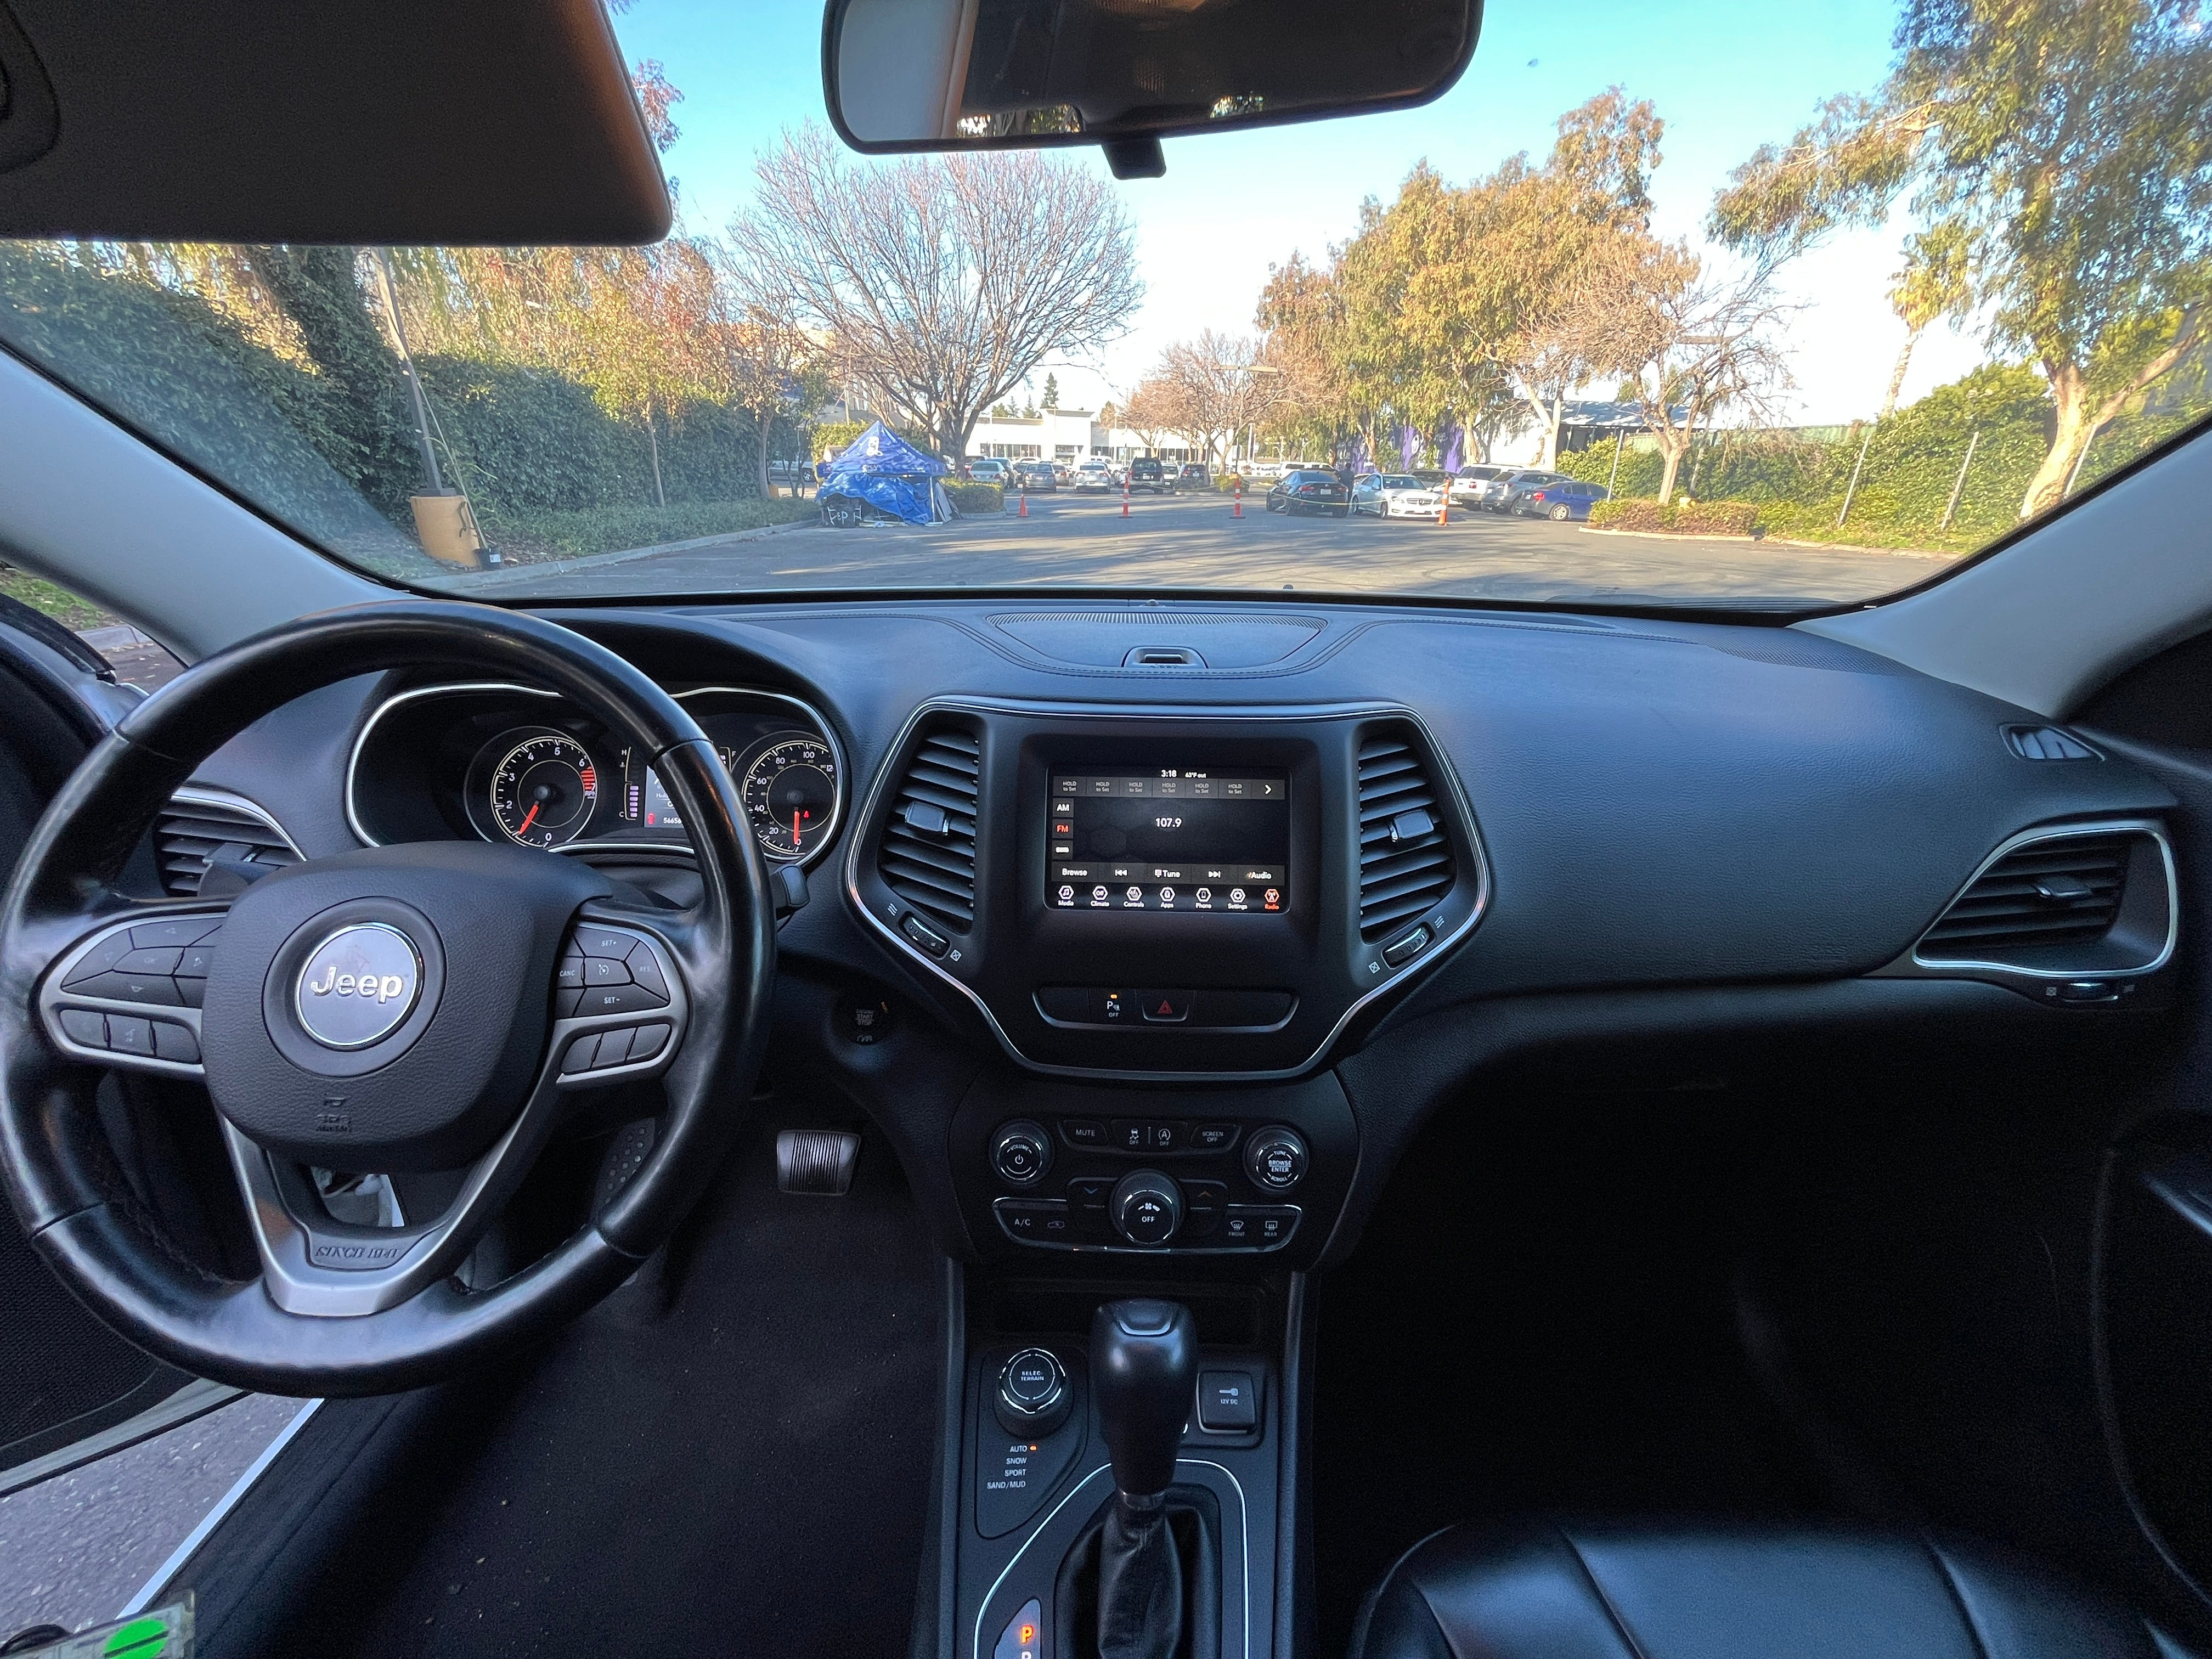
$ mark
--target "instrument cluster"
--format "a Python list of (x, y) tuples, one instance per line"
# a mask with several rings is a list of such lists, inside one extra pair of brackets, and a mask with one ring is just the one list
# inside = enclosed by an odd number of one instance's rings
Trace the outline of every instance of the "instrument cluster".
[[(514, 685), (426, 686), (398, 693), (376, 707), (355, 744), (348, 775), (347, 808), (353, 829), (366, 842), (382, 843), (463, 834), (538, 848), (672, 850), (689, 845), (682, 817), (653, 769), (599, 721), (551, 694)], [(779, 693), (728, 687), (699, 687), (674, 693), (700, 725), (729, 774), (763, 856), (807, 866), (828, 848), (842, 817), (846, 789), (840, 749), (826, 722), (808, 705)]]

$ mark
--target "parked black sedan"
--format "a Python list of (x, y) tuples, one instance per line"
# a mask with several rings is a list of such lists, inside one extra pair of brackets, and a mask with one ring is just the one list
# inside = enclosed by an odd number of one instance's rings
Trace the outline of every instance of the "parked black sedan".
[(1334, 472), (1322, 469), (1300, 469), (1285, 474), (1268, 493), (1265, 501), (1268, 511), (1287, 515), (1299, 513), (1324, 512), (1340, 518), (1349, 515), (1349, 491), (1343, 479)]

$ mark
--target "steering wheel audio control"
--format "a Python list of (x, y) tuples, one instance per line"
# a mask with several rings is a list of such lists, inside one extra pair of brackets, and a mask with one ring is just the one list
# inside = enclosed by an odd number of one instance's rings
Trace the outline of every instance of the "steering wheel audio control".
[(1123, 1178), (1114, 1188), (1107, 1208), (1115, 1231), (1130, 1243), (1147, 1247), (1164, 1245), (1173, 1237), (1182, 1223), (1184, 1207), (1182, 1191), (1173, 1178), (1156, 1171), (1140, 1170)]
[(1255, 1184), (1270, 1191), (1285, 1192), (1296, 1187), (1306, 1173), (1310, 1156), (1305, 1143), (1297, 1131), (1284, 1126), (1270, 1126), (1252, 1135), (1243, 1152), (1246, 1172)]
[(1065, 1423), (1072, 1409), (1073, 1397), (1066, 1369), (1049, 1350), (1033, 1346), (1012, 1355), (999, 1372), (994, 1402), (994, 1414), (1007, 1433), (1027, 1437), (1041, 1437), (1054, 1431)]
[(1002, 1126), (992, 1141), (991, 1161), (995, 1173), (1008, 1184), (1020, 1188), (1033, 1186), (1042, 1178), (1051, 1164), (1051, 1142), (1046, 1129), (1030, 1121), (1017, 1121)]

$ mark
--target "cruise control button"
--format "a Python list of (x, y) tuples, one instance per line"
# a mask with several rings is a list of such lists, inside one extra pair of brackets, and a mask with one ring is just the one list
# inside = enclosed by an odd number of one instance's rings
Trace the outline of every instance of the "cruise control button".
[(627, 966), (633, 980), (665, 1001), (669, 996), (668, 986), (652, 947), (641, 945), (628, 960)]
[(199, 1064), (201, 1054), (194, 1035), (185, 1027), (172, 1022), (157, 1020), (153, 1023), (155, 1049), (157, 1057), (162, 1060), (191, 1064)]
[(143, 1018), (110, 1015), (106, 1018), (106, 1047), (114, 1052), (143, 1057), (155, 1057), (152, 1022)]
[(596, 957), (586, 958), (584, 984), (592, 987), (628, 984), (633, 982), (629, 969), (624, 962)]
[(644, 987), (633, 983), (587, 988), (580, 994), (577, 1012), (580, 1016), (633, 1012), (659, 1009), (665, 1006), (666, 999), (657, 995)]
[(556, 964), (556, 984), (562, 988), (577, 988), (586, 985), (587, 959), (580, 955), (562, 957)]
[(585, 994), (583, 988), (577, 988), (556, 991), (554, 1000), (555, 1015), (556, 1018), (568, 1018), (575, 1016), (581, 999)]
[(64, 1036), (72, 1042), (87, 1048), (103, 1048), (106, 1046), (105, 1018), (96, 1011), (80, 1009), (64, 1009), (58, 1013), (58, 1021)]
[(66, 988), (88, 996), (159, 1006), (181, 1006), (183, 1000), (176, 983), (165, 975), (125, 973), (118, 970), (100, 974), (91, 980)]
[(629, 935), (609, 929), (587, 927), (577, 929), (575, 942), (586, 957), (620, 961), (627, 957), (635, 942)]

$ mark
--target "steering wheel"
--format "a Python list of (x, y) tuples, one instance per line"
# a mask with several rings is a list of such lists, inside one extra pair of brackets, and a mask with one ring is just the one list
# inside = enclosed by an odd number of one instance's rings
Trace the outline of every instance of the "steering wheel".
[[(715, 750), (678, 704), (624, 660), (560, 626), (476, 605), (401, 600), (325, 613), (267, 632), (198, 664), (125, 716), (53, 799), (21, 857), (0, 913), (0, 1168), (27, 1237), (93, 1311), (136, 1345), (192, 1373), (252, 1389), (297, 1395), (368, 1394), (419, 1386), (551, 1331), (622, 1283), (692, 1206), (739, 1128), (758, 1061), (774, 977), (774, 913), (761, 858)], [(704, 890), (689, 910), (656, 908), (569, 856), (477, 842), (423, 842), (349, 851), (276, 872), (227, 896), (142, 902), (118, 890), (125, 866), (174, 790), (210, 753), (253, 721), (304, 693), (356, 675), (420, 665), (515, 678), (568, 697), (649, 761), (690, 831)], [(247, 1212), (260, 1273), (246, 1280), (222, 1278), (170, 1239), (125, 1179), (102, 1129), (94, 1096), (105, 1066), (204, 1081)], [(501, 1281), (472, 1288), (456, 1273), (569, 1108), (603, 1085), (655, 1078), (665, 1094), (657, 1138), (641, 1168), (586, 1222), (550, 1253)], [(332, 1217), (314, 1170), (445, 1173), (443, 1213), (372, 1228)]]

